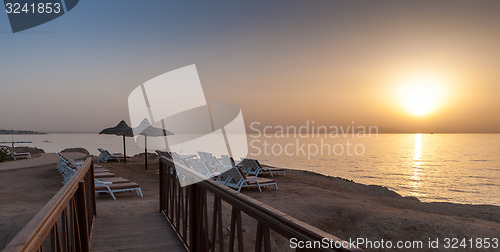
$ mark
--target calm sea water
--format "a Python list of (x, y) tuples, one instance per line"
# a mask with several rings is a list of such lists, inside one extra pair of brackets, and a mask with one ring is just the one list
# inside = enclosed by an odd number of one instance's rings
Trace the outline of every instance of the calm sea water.
[[(259, 148), (250, 148), (249, 152), (254, 152), (254, 156), (272, 165), (302, 169), (353, 180), (360, 183), (386, 186), (404, 196), (414, 196), (423, 201), (442, 201), (459, 203), (500, 205), (500, 134), (382, 134), (370, 138), (344, 137), (337, 139), (325, 137), (312, 137), (299, 140), (299, 144), (304, 143), (318, 146), (326, 143), (337, 147), (337, 153), (325, 155), (328, 150), (324, 151), (323, 155), (319, 154), (310, 158), (305, 155), (290, 156), (285, 153), (276, 156), (268, 155), (263, 151), (257, 154)], [(262, 137), (249, 139), (260, 147), (268, 140), (268, 149), (274, 147), (279, 153), (279, 145), (293, 144), (297, 147), (297, 138), (266, 139)], [(340, 155), (341, 146), (345, 147), (347, 142), (360, 149), (364, 146), (364, 153), (360, 155), (344, 153)], [(293, 150), (289, 145), (289, 151)]]
[[(323, 135), (312, 135), (283, 138), (249, 135), (249, 156), (257, 158), (270, 165), (307, 170), (348, 179), (361, 183), (386, 186), (404, 196), (414, 196), (423, 201), (442, 201), (459, 203), (500, 205), (500, 134), (382, 134), (375, 136), (362, 138), (351, 136), (335, 138)], [(14, 136), (14, 141), (32, 141), (32, 144), (22, 144), (43, 149), (47, 152), (55, 152), (71, 147), (84, 147), (94, 155), (98, 154), (97, 148), (102, 147), (114, 152), (123, 152), (122, 137), (93, 134), (49, 134), (47, 135), (34, 135)], [(144, 151), (142, 147), (136, 145), (133, 138), (127, 138), (127, 154), (136, 154)], [(12, 136), (0, 135), (0, 141), (10, 141)], [(139, 143), (144, 142), (143, 138), (138, 138)]]

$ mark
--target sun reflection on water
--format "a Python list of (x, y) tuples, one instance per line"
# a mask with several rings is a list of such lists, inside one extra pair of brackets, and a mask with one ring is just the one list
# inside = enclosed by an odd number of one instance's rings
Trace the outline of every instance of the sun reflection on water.
[(422, 134), (419, 133), (415, 135), (415, 142), (414, 159), (417, 166), (417, 161), (420, 165), (419, 161), (420, 163), (422, 152)]
[(422, 134), (416, 134), (415, 136), (415, 140), (414, 155), (411, 170), (409, 176), (410, 176), (408, 185), (411, 189), (411, 191), (410, 195), (416, 197), (424, 195), (421, 192), (420, 188), (422, 185), (423, 164), (422, 159)]

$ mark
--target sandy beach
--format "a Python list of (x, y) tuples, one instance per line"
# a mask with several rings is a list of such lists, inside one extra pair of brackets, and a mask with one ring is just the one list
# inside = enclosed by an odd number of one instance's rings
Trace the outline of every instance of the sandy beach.
[(278, 192), (268, 191), (262, 193), (246, 191), (245, 194), (303, 221), (345, 240), (361, 238), (366, 238), (372, 241), (388, 240), (395, 241), (425, 241), (438, 239), (442, 241), (446, 238), (456, 238), (499, 237), (500, 231), (500, 207), (494, 206), (469, 205), (446, 203), (425, 203), (413, 198), (405, 198), (394, 192), (380, 186), (367, 186), (342, 179), (329, 177), (309, 172), (288, 169), (285, 177), (276, 178), (280, 187)]
[[(267, 189), (260, 193), (256, 190), (242, 190), (243, 193), (294, 217), (345, 240), (363, 238), (373, 241), (383, 240), (398, 241), (425, 241), (438, 239), (442, 242), (446, 238), (498, 238), (500, 231), (500, 206), (470, 205), (443, 203), (423, 203), (414, 198), (405, 198), (381, 186), (367, 186), (339, 178), (328, 177), (314, 173), (291, 169), (286, 169), (286, 176), (276, 177), (279, 187), (278, 191)], [(15, 235), (55, 193), (62, 185), (60, 176), (52, 164), (38, 167), (0, 171), (0, 204), (2, 208), (0, 215), (0, 248), (4, 247)], [(107, 195), (98, 195), (98, 212), (109, 211), (119, 212), (125, 216), (134, 209), (129, 206), (149, 209), (156, 212), (158, 207), (158, 177), (155, 173), (158, 165), (157, 161), (150, 159), (150, 170), (145, 171), (142, 158), (137, 157), (127, 164), (112, 162), (101, 164), (116, 174), (140, 184), (145, 198), (138, 198), (135, 193), (119, 193), (115, 202)], [(279, 251), (290, 245), (286, 243), (274, 247)], [(247, 227), (245, 232), (252, 232), (252, 227)], [(371, 249), (367, 251), (378, 251)]]

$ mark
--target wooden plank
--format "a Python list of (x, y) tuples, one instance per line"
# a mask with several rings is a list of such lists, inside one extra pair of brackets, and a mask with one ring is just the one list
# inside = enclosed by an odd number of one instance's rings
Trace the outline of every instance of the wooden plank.
[(92, 251), (102, 252), (119, 251), (186, 251), (183, 245), (164, 217), (160, 212), (153, 212), (155, 213), (137, 214), (125, 217), (120, 217), (105, 215), (99, 215), (95, 222), (94, 230)]

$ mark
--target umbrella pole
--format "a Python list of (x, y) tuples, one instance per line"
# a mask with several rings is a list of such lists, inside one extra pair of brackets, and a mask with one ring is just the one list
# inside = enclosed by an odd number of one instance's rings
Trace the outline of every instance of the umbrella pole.
[(147, 154), (147, 137), (145, 134), (145, 170), (149, 169), (148, 168), (147, 157), (148, 159)]
[(126, 143), (125, 136), (123, 136), (123, 140), (124, 154), (124, 162), (126, 165), (127, 160), (126, 155)]

